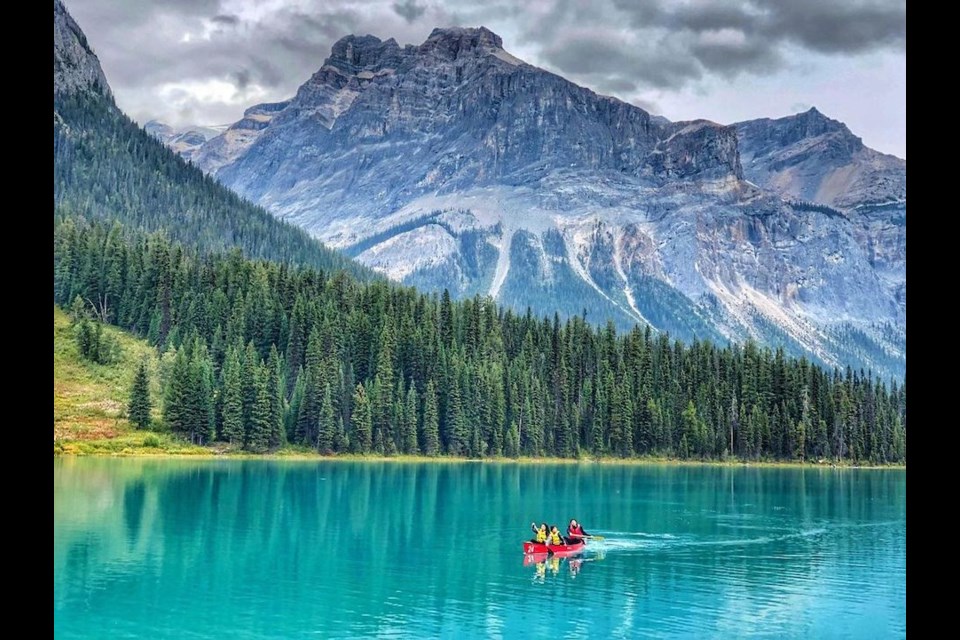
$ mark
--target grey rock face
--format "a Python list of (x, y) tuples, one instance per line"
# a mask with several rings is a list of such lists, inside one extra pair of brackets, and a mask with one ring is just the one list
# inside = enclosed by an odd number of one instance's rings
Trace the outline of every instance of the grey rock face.
[[(489, 294), (522, 311), (529, 306), (537, 313), (586, 314), (599, 323), (611, 318), (622, 328), (643, 320), (682, 338), (755, 339), (828, 364), (866, 366), (885, 372), (901, 373), (906, 359), (901, 340), (905, 323), (905, 203), (899, 226), (884, 208), (897, 189), (895, 165), (864, 146), (843, 125), (814, 114), (802, 114), (786, 127), (778, 121), (756, 121), (729, 127), (705, 121), (674, 123), (616, 99), (601, 96), (507, 54), (498, 35), (482, 28), (436, 29), (423, 44), (403, 46), (371, 36), (348, 36), (334, 45), (330, 56), (290, 101), (253, 107), (223, 134), (202, 145), (193, 160), (230, 187), (397, 280), (459, 295)], [(839, 178), (850, 164), (870, 167), (846, 182)], [(851, 349), (848, 326), (857, 327), (857, 350)]]
[(68, 12), (61, 0), (54, 0), (54, 94), (67, 94), (87, 90), (111, 97), (111, 93), (98, 59), (90, 47), (84, 34)]
[(150, 120), (144, 126), (144, 130), (148, 133), (161, 141), (177, 153), (187, 160), (195, 161), (195, 155), (207, 141), (223, 133), (226, 127), (215, 127), (191, 126), (176, 128), (155, 120)]
[(334, 209), (353, 201), (357, 212), (380, 217), (425, 194), (448, 193), (480, 185), (535, 185), (558, 169), (607, 173), (640, 185), (654, 186), (678, 178), (717, 178), (740, 175), (734, 130), (710, 123), (664, 124), (653, 121), (644, 110), (604, 97), (513, 58), (500, 47), (500, 38), (484, 28), (435, 30), (423, 45), (400, 48), (393, 40), (350, 36), (335, 44), (331, 56), (289, 103), (256, 106), (221, 139), (212, 141), (197, 157), (198, 164), (248, 197), (271, 202), (271, 209), (319, 233), (321, 225), (344, 216)]
[(826, 117), (814, 107), (806, 112), (779, 119), (760, 119), (735, 124), (740, 145), (740, 152), (746, 177), (757, 184), (786, 196), (806, 201), (821, 203), (843, 210), (855, 209), (860, 206), (906, 202), (906, 164), (904, 160), (869, 149), (843, 123)]
[[(906, 295), (906, 161), (870, 149), (841, 122), (826, 117), (814, 107), (806, 112), (779, 119), (760, 119), (736, 124), (744, 173), (748, 179), (783, 196), (799, 208), (810, 210), (821, 204), (829, 207), (820, 209), (846, 220), (843, 226), (858, 247), (826, 254), (826, 261), (819, 271), (834, 276), (833, 283), (851, 268), (867, 269), (876, 277), (887, 305), (876, 320), (885, 318), (897, 326), (905, 324)], [(863, 304), (876, 303), (879, 297), (838, 287), (834, 296), (856, 295)], [(854, 256), (864, 256), (858, 264)], [(833, 301), (839, 306), (841, 299), (837, 298)], [(826, 311), (834, 307), (823, 305)]]

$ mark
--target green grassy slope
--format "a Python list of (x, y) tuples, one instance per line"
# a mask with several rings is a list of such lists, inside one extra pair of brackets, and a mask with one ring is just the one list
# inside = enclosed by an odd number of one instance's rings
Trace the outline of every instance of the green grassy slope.
[(53, 412), (54, 451), (60, 453), (122, 453), (145, 447), (166, 453), (210, 452), (209, 450), (184, 444), (166, 435), (133, 429), (125, 416), (131, 386), (138, 365), (144, 358), (148, 359), (151, 376), (151, 390), (154, 418), (159, 418), (160, 394), (157, 352), (145, 342), (113, 327), (104, 327), (104, 332), (118, 339), (121, 353), (119, 361), (109, 365), (96, 364), (81, 358), (69, 316), (54, 305), (54, 391)]

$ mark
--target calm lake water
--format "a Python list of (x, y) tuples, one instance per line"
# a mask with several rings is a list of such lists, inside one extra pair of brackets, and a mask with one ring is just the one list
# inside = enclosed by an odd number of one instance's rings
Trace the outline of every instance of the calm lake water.
[[(890, 470), (779, 469), (659, 466), (368, 463), (54, 458), (54, 635), (59, 638), (431, 638), (621, 638), (654, 637), (896, 638), (906, 636), (906, 471)], [(575, 516), (589, 532), (604, 535), (577, 561), (525, 562), (521, 549), (532, 519), (564, 525)]]

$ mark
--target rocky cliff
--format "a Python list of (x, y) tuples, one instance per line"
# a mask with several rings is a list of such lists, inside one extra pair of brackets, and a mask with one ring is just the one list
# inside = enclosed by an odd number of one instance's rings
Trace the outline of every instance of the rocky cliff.
[(82, 31), (67, 11), (61, 0), (54, 0), (54, 94), (66, 94), (87, 90), (111, 96), (109, 87), (99, 62)]

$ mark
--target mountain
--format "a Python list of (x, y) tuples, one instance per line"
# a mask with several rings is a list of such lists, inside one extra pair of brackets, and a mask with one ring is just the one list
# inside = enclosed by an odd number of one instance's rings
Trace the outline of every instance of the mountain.
[(204, 250), (219, 251), (237, 247), (250, 257), (310, 265), (324, 269), (344, 269), (363, 279), (371, 277), (371, 272), (321, 244), (296, 227), (278, 220), (261, 208), (246, 201), (190, 165), (133, 122), (118, 109), (97, 58), (82, 31), (60, 0), (54, 0), (54, 217), (104, 218), (147, 231), (164, 231), (169, 237)]
[(97, 58), (90, 47), (84, 33), (70, 15), (60, 0), (54, 0), (54, 96), (85, 91), (101, 95), (112, 102), (112, 96), (105, 76)]
[[(753, 344), (720, 347), (698, 340), (686, 345), (637, 325), (621, 335), (575, 316), (565, 322), (510, 312), (486, 297), (455, 301), (373, 277), (367, 283), (335, 270), (342, 267), (361, 277), (370, 274), (232, 193), (175, 155), (116, 109), (95, 57), (60, 3), (55, 1), (55, 28), (70, 36), (55, 50), (53, 291), (55, 305), (71, 309), (70, 323), (55, 309), (55, 404), (55, 451), (116, 451), (127, 446), (184, 451), (180, 442), (216, 443), (217, 451), (277, 452), (289, 444), (323, 453), (448, 455), (471, 457), (563, 456), (813, 460), (877, 464), (906, 461), (906, 387), (847, 370), (843, 376)], [(611, 278), (623, 277), (625, 303), (609, 297), (610, 309), (643, 309), (654, 322), (697, 322), (684, 309), (724, 320), (725, 307), (693, 302), (659, 276), (692, 261), (704, 281), (718, 281), (716, 260), (750, 241), (759, 249), (737, 260), (737, 268), (757, 280), (765, 264), (750, 271), (749, 259), (767, 259), (793, 229), (774, 226), (809, 213), (846, 221), (826, 205), (794, 206), (742, 180), (735, 129), (706, 123), (670, 124), (608, 100), (600, 112), (596, 96), (581, 89), (579, 107), (559, 79), (553, 93), (532, 92), (553, 102), (532, 114), (520, 103), (514, 118), (546, 115), (580, 130), (578, 145), (544, 134), (532, 151), (514, 137), (529, 131), (497, 118), (472, 95), (464, 98), (482, 122), (464, 136), (499, 127), (498, 166), (487, 167), (466, 157), (436, 179), (462, 181), (452, 194), (498, 190), (522, 204), (553, 194), (540, 208), (489, 217), (491, 228), (467, 207), (414, 215), (364, 237), (360, 253), (407, 240), (413, 253), (425, 227), (435, 227), (458, 242), (454, 263), (481, 272), (490, 241), (501, 240), (496, 258), (499, 294), (548, 306), (563, 300), (568, 309), (600, 299)], [(135, 436), (108, 413), (81, 411), (89, 405), (116, 405), (119, 395), (99, 383), (133, 379), (129, 411), (141, 427), (159, 426), (166, 435)], [(565, 176), (610, 176), (603, 220), (576, 211), (604, 191), (597, 186), (565, 190)], [(523, 153), (572, 158), (565, 175), (548, 166), (538, 180)], [(248, 111), (269, 123), (249, 148), (269, 139), (273, 120), (283, 121), (285, 108)], [(57, 390), (89, 394), (81, 408), (56, 397)], [(518, 67), (503, 50), (488, 44), (484, 54)], [(151, 417), (151, 387), (163, 401)], [(681, 237), (693, 223), (698, 246)], [(393, 194), (415, 203), (424, 193)], [(714, 331), (717, 325), (691, 325), (693, 331)], [(447, 129), (437, 126), (433, 132), (439, 145)], [(436, 48), (451, 53), (442, 33)], [(459, 31), (466, 39), (493, 34)], [(69, 443), (86, 435), (98, 443)]]
[[(336, 43), (324, 64), (288, 101), (252, 106), (241, 120), (194, 152), (194, 162), (230, 188), (396, 280), (462, 297), (485, 293), (517, 309), (614, 321), (621, 329), (643, 320), (682, 339), (755, 340), (832, 365), (850, 365), (901, 376), (905, 366), (905, 209), (838, 208), (855, 188), (864, 202), (886, 169), (838, 180), (843, 171), (823, 169), (824, 182), (840, 185), (828, 203), (808, 201), (810, 189), (778, 190), (755, 174), (769, 156), (768, 177), (782, 170), (774, 149), (816, 138), (826, 147), (838, 140), (813, 122), (776, 137), (776, 121), (725, 127), (708, 121), (672, 122), (613, 98), (602, 96), (520, 60), (503, 49), (501, 37), (482, 27), (437, 29), (418, 47), (369, 36), (347, 36)], [(875, 152), (848, 150), (852, 162), (866, 162)], [(746, 166), (740, 145), (751, 149)], [(815, 171), (796, 171), (805, 181)]]
[[(905, 314), (906, 302), (906, 160), (870, 149), (841, 122), (826, 117), (814, 107), (805, 112), (780, 119), (761, 119), (736, 123), (741, 159), (747, 179), (782, 196), (799, 208), (826, 205), (824, 212), (842, 216), (851, 221), (854, 234), (862, 252), (869, 257), (870, 266)], [(893, 324), (903, 324), (906, 318), (898, 314)]]
[(170, 125), (154, 120), (150, 120), (144, 126), (145, 131), (159, 140), (176, 153), (187, 160), (192, 160), (195, 153), (205, 142), (221, 134), (228, 127), (224, 126), (201, 126), (193, 125), (176, 128)]
[(746, 177), (757, 184), (784, 196), (828, 205), (846, 211), (883, 205), (906, 204), (906, 161), (870, 149), (842, 123), (826, 117), (814, 107), (805, 112), (780, 119), (761, 119), (736, 123), (741, 160)]

